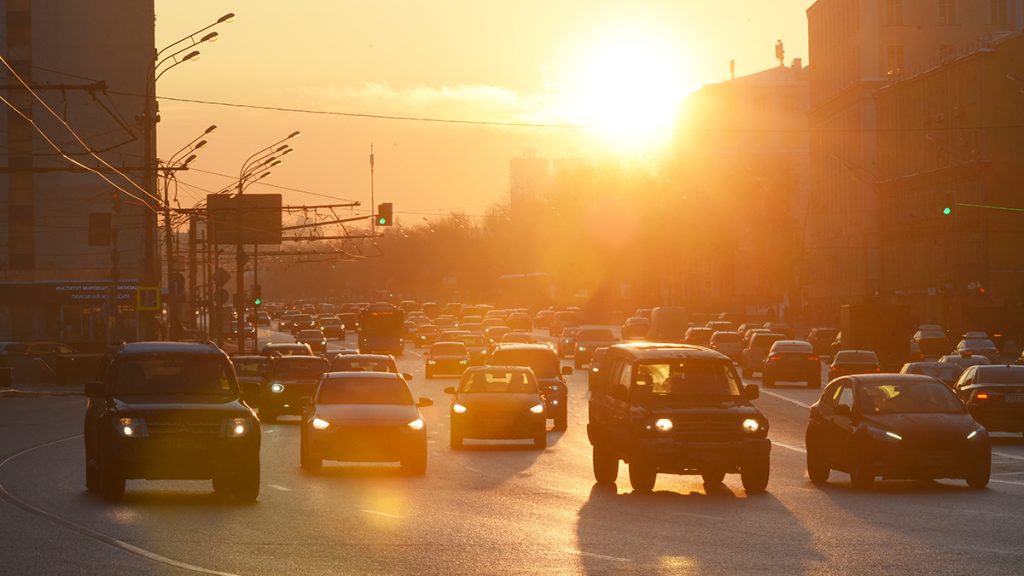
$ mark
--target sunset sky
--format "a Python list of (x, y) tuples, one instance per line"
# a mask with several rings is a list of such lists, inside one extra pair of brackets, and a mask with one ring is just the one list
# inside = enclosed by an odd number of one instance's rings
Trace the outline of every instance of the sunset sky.
[[(156, 86), (159, 96), (311, 110), (483, 121), (587, 125), (589, 129), (496, 127), (359, 118), (234, 108), (162, 100), (158, 156), (165, 159), (213, 123), (219, 126), (193, 165), (198, 170), (180, 175), (184, 184), (217, 190), (231, 181), (199, 170), (236, 175), (246, 156), (300, 129), (294, 152), (265, 182), (322, 195), (359, 200), (369, 209), (368, 150), (372, 141), (376, 151), (376, 202), (394, 201), (399, 221), (411, 226), (427, 216), (457, 211), (477, 215), (508, 196), (508, 160), (533, 147), (540, 157), (621, 155), (634, 161), (647, 161), (664, 153), (677, 101), (700, 84), (728, 79), (729, 60), (735, 58), (738, 77), (774, 66), (775, 40), (785, 41), (787, 63), (798, 57), (808, 64), (805, 11), (811, 0), (640, 0), (635, 2), (588, 0), (520, 0), (512, 3), (487, 0), (304, 0), (300, 2), (261, 0), (156, 0), (158, 49), (234, 11), (236, 21), (218, 26), (219, 41), (200, 46), (202, 57), (168, 72)], [(256, 185), (249, 192), (282, 192), (290, 204), (331, 202), (324, 197)], [(181, 205), (191, 205), (203, 192), (180, 186)]]

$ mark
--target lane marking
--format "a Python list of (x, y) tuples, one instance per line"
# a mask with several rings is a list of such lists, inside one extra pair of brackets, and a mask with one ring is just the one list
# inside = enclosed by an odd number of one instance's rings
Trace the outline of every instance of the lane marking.
[(806, 454), (806, 449), (795, 446), (775, 440), (774, 439), (771, 441), (773, 446), (777, 445), (782, 448), (804, 454)]
[(368, 514), (394, 519), (403, 519), (403, 516), (388, 513), (374, 510), (365, 509), (361, 511)]
[(1008, 454), (1000, 452), (992, 451), (992, 455), (1013, 460), (1024, 461), (1024, 457), (1015, 455)]
[(1024, 486), (1024, 482), (1007, 480), (995, 479), (990, 478), (989, 482), (1019, 486)]
[[(0, 498), (25, 511), (41, 517), (54, 523), (100, 541), (113, 547), (157, 563), (192, 572), (220, 576), (239, 576), (233, 573), (218, 571), (172, 559), (155, 553), (101, 533), (90, 528), (31, 505), (15, 496), (0, 481)], [(0, 462), (0, 469), (16, 458), (37, 450), (70, 440), (81, 438), (82, 433), (41, 444), (24, 449), (9, 456)]]
[(1015, 472), (1008, 472), (996, 473), (992, 473), (991, 476), (1009, 476), (1024, 475), (1024, 471), (1019, 471)]
[(279, 491), (285, 492), (289, 492), (292, 490), (291, 489), (281, 485), (275, 484), (269, 484), (268, 486)]
[(570, 553), (582, 556), (618, 562), (633, 562), (632, 559), (618, 557), (605, 555), (582, 551), (571, 548), (565, 549)]
[(767, 390), (762, 388), (761, 393), (780, 399), (798, 406), (806, 409), (810, 409), (811, 405), (796, 400), (775, 392)]

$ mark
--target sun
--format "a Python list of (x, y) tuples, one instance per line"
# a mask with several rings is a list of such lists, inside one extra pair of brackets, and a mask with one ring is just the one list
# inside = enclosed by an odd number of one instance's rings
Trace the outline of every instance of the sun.
[(637, 151), (663, 145), (670, 141), (680, 102), (687, 92), (689, 69), (682, 61), (681, 50), (672, 43), (640, 31), (603, 38), (592, 47), (581, 54), (568, 105), (568, 114), (577, 122), (587, 126), (608, 145), (621, 151)]

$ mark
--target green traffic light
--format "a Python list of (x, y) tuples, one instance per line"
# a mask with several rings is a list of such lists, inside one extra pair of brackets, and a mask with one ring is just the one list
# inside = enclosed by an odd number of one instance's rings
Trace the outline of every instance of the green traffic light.
[(946, 207), (944, 208), (943, 209), (943, 215), (949, 215), (952, 213), (952, 209), (950, 207)]
[(387, 224), (387, 222), (386, 218), (382, 217), (379, 217), (377, 221), (378, 225), (382, 225), (382, 226)]
[(260, 298), (256, 298), (253, 303), (257, 306), (261, 305), (262, 304), (262, 300)]

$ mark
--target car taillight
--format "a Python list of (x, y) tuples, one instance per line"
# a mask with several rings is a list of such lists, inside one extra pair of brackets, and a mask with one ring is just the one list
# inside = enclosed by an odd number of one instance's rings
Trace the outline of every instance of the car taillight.
[(990, 399), (990, 395), (986, 392), (977, 392), (974, 396), (975, 401), (976, 400), (986, 400)]
[(766, 359), (771, 360), (778, 360), (782, 357), (778, 355), (771, 355)]
[(808, 360), (815, 361), (820, 361), (820, 360), (819, 356), (815, 355), (810, 355), (809, 357), (808, 355)]

